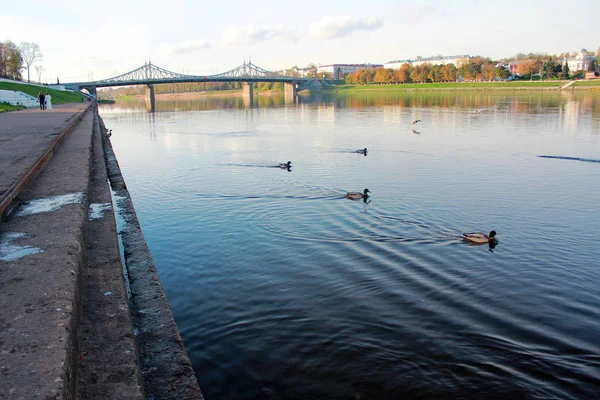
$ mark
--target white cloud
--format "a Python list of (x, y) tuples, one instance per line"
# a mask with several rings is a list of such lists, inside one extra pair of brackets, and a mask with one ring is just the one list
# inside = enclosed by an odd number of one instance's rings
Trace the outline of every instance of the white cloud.
[(199, 51), (208, 49), (211, 47), (209, 42), (205, 40), (202, 39), (198, 40), (188, 40), (175, 44), (165, 46), (165, 53), (176, 55), (182, 55)]
[(283, 25), (258, 27), (254, 27), (249, 25), (249, 26), (240, 27), (228, 26), (221, 41), (221, 45), (228, 46), (251, 45), (264, 41), (281, 38), (293, 41), (297, 40), (298, 36), (297, 32), (288, 28)]
[(356, 19), (349, 16), (329, 16), (327, 17), (323, 17), (320, 21), (312, 23), (310, 28), (310, 32), (313, 37), (319, 39), (327, 39), (345, 36), (357, 31), (363, 30), (368, 31), (375, 30), (383, 26), (383, 20), (376, 18)]

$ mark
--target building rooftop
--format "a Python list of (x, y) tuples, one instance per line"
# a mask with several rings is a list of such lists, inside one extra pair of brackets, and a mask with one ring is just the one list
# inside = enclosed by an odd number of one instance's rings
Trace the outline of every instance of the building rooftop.
[(444, 60), (453, 60), (467, 58), (472, 58), (472, 56), (468, 55), (454, 55), (452, 56), (435, 56), (424, 58), (423, 58), (419, 56), (417, 58), (413, 60), (408, 59), (406, 60), (398, 60), (390, 61), (387, 63), (402, 63), (407, 62), (405, 63), (418, 62), (432, 62)]

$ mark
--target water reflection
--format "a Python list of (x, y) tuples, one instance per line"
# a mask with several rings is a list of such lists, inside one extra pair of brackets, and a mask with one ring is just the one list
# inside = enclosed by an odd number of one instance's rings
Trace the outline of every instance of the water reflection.
[[(102, 116), (115, 133), (111, 138), (168, 298), (206, 398), (225, 399), (285, 398), (342, 399), (451, 398), (487, 397), (492, 398), (595, 398), (599, 392), (600, 298), (598, 294), (600, 249), (596, 244), (598, 163), (550, 160), (537, 155), (556, 155), (588, 160), (599, 160), (600, 93), (516, 92), (487, 92), (336, 95), (325, 93), (299, 99), (299, 103), (244, 109), (239, 98), (199, 98), (189, 112), (176, 111), (177, 103), (169, 103), (151, 117), (141, 109), (101, 106)], [(472, 248), (458, 241), (460, 231), (496, 226), (502, 233), (502, 245)], [(362, 194), (353, 202), (347, 200), (346, 189), (374, 188), (377, 202)], [(426, 135), (411, 134), (412, 121), (422, 119)], [(294, 175), (278, 165), (294, 157)], [(362, 148), (369, 148), (369, 157), (358, 157)]]

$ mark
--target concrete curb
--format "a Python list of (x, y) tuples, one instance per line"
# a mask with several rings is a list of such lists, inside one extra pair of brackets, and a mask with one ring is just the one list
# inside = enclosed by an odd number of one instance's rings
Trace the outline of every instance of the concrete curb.
[[(202, 395), (189, 359), (158, 277), (155, 265), (145, 240), (130, 196), (123, 178), (110, 141), (106, 139), (103, 143), (109, 179), (117, 199), (118, 211), (123, 223), (123, 228), (120, 233), (123, 243), (126, 266), (131, 290), (133, 319), (145, 390), (147, 398), (166, 400), (195, 399), (203, 399)], [(100, 117), (102, 132), (107, 131)]]

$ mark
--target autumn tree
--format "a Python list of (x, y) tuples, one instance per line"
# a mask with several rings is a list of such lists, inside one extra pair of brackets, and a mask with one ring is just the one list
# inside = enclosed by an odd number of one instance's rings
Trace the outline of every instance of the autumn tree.
[(446, 65), (442, 67), (442, 72), (443, 80), (447, 82), (455, 82), (457, 78), (457, 69), (455, 65), (451, 64)]
[(21, 42), (19, 46), (23, 62), (27, 69), (28, 75), (28, 82), (30, 82), (30, 68), (32, 64), (36, 61), (41, 59), (42, 55), (40, 51), (39, 45), (37, 43), (27, 42)]
[(410, 81), (411, 67), (408, 63), (404, 63), (401, 67), (398, 72), (398, 78), (399, 82), (404, 83), (409, 83)]
[(495, 74), (501, 79), (505, 79), (509, 77), (510, 73), (510, 71), (506, 68), (500, 65), (501, 66), (496, 67), (495, 70)]
[(7, 41), (1, 44), (0, 55), (0, 76), (15, 80), (22, 80), (21, 67), (23, 63), (23, 59), (17, 46), (12, 41)]
[(491, 63), (486, 63), (482, 65), (482, 78), (488, 81), (494, 81), (496, 76), (495, 66)]
[(517, 72), (522, 76), (527, 76), (531, 77), (532, 75), (536, 70), (536, 64), (534, 60), (524, 60), (519, 63), (517, 67)]

